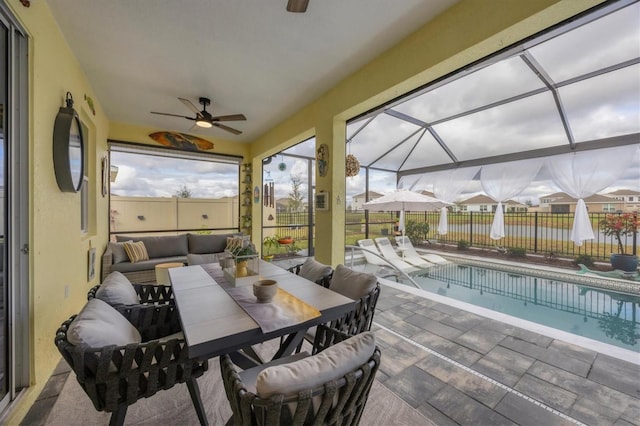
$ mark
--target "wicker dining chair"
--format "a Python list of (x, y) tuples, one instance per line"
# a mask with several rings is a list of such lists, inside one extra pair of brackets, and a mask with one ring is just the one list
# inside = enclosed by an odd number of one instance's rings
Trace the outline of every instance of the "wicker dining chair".
[(307, 258), (304, 263), (295, 265), (286, 270), (290, 272), (308, 279), (326, 288), (329, 287), (333, 273), (331, 266), (323, 264), (311, 258)]
[[(362, 415), (376, 373), (379, 367), (381, 352), (376, 346), (368, 360), (340, 376), (326, 382), (288, 394), (275, 394), (264, 397), (259, 396), (256, 382), (260, 381), (259, 376), (237, 371), (228, 354), (220, 357), (221, 372), (226, 394), (233, 412), (233, 423), (237, 426), (247, 426), (260, 425), (264, 426), (325, 424), (334, 425), (357, 425)], [(314, 354), (329, 347), (334, 343), (344, 340), (350, 336), (320, 325), (317, 336), (322, 336), (323, 347), (314, 346)], [(259, 367), (261, 373), (270, 366), (276, 368), (288, 365), (280, 360)], [(331, 369), (336, 367), (331, 365)]]
[(150, 397), (159, 391), (171, 388), (178, 383), (186, 383), (200, 423), (206, 425), (207, 421), (196, 378), (200, 377), (208, 368), (208, 361), (189, 359), (185, 340), (181, 333), (173, 334), (181, 330), (176, 307), (166, 304), (154, 306), (145, 305), (131, 306), (120, 306), (117, 310), (140, 332), (142, 343), (120, 346), (112, 345), (101, 347), (77, 346), (69, 342), (67, 333), (71, 324), (77, 315), (71, 317), (62, 323), (54, 339), (56, 347), (74, 372), (79, 383), (97, 410), (112, 413), (109, 425), (122, 425), (129, 405), (133, 404), (140, 399)]
[[(173, 297), (172, 287), (170, 286), (151, 284), (139, 284), (131, 283), (138, 297), (140, 304), (175, 304), (175, 301)], [(96, 297), (96, 294), (102, 284), (98, 284), (90, 289), (87, 295), (87, 299), (89, 300)]]

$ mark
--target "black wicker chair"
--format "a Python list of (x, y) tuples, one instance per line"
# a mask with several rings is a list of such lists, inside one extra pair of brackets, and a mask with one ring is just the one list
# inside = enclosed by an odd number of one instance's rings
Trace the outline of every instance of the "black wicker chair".
[[(226, 394), (233, 412), (233, 423), (238, 426), (247, 426), (260, 425), (264, 426), (325, 424), (330, 425), (358, 425), (376, 374), (380, 364), (380, 350), (376, 347), (374, 353), (367, 362), (338, 379), (330, 381), (320, 386), (303, 390), (297, 393), (288, 395), (280, 394), (266, 398), (262, 398), (248, 390), (228, 355), (220, 356), (221, 372)], [(349, 336), (321, 325), (318, 329), (317, 337), (318, 345), (314, 344), (314, 354)], [(320, 399), (317, 410), (313, 409), (312, 398)]]
[[(133, 286), (139, 299), (139, 304), (151, 304), (155, 305), (168, 304), (175, 305), (175, 301), (173, 297), (172, 287), (168, 286), (152, 284), (138, 284), (132, 283)], [(95, 298), (96, 293), (100, 287), (100, 283), (90, 289), (87, 295), (88, 300)]]
[(97, 411), (112, 412), (110, 425), (123, 425), (128, 406), (134, 404), (138, 399), (150, 397), (161, 390), (168, 389), (179, 383), (186, 383), (197, 414), (201, 424), (206, 425), (207, 421), (196, 378), (201, 376), (208, 368), (208, 360), (189, 360), (184, 338), (172, 338), (168, 340), (156, 340), (180, 331), (179, 319), (175, 307), (166, 304), (154, 306), (145, 305), (131, 306), (120, 306), (118, 310), (139, 330), (143, 343), (120, 346), (113, 345), (97, 348), (73, 345), (67, 339), (67, 331), (76, 314), (64, 322), (56, 332), (55, 345), (76, 375), (77, 380), (92, 402)]
[[(317, 284), (321, 285), (326, 288), (328, 288), (330, 284), (332, 275), (333, 275), (333, 271), (332, 269), (320, 278), (313, 281)], [(304, 264), (299, 264), (291, 267), (286, 270), (297, 275), (301, 275), (300, 272), (303, 265)]]

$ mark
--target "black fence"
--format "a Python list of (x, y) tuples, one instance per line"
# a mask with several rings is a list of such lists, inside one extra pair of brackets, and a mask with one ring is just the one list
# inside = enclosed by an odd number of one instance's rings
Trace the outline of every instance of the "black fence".
[[(440, 217), (440, 212), (407, 212), (405, 216), (405, 222), (411, 221), (428, 224), (430, 229), (427, 238), (431, 242), (457, 245), (459, 241), (464, 240), (471, 246), (485, 248), (503, 247), (524, 249), (528, 253), (535, 253), (550, 256), (576, 257), (585, 254), (597, 260), (608, 260), (610, 253), (618, 253), (617, 241), (614, 236), (606, 236), (599, 228), (599, 224), (608, 213), (590, 213), (589, 217), (594, 231), (595, 238), (584, 242), (582, 246), (576, 246), (570, 238), (573, 221), (573, 213), (541, 213), (505, 212), (505, 238), (498, 240), (493, 240), (489, 237), (494, 213), (470, 212), (448, 213), (448, 234), (438, 236), (437, 229)], [(348, 212), (346, 219), (347, 244), (354, 244), (358, 239), (397, 235), (398, 213)], [(633, 236), (622, 236), (622, 243), (627, 254), (637, 254), (637, 242), (638, 232)]]

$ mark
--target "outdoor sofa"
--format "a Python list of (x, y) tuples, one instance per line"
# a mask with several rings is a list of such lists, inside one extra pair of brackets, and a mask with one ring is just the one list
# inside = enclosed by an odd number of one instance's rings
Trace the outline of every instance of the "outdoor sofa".
[[(136, 236), (118, 235), (115, 242), (109, 242), (102, 256), (101, 282), (113, 271), (122, 272), (132, 283), (147, 283), (156, 281), (155, 266), (159, 264), (175, 262), (189, 264), (212, 262), (216, 261), (218, 254), (224, 252), (227, 242), (227, 237), (242, 235), (241, 233), (215, 234), (188, 234), (157, 236)], [(132, 263), (124, 247), (124, 243), (129, 241), (138, 242), (143, 242), (148, 256), (148, 260), (140, 260)]]

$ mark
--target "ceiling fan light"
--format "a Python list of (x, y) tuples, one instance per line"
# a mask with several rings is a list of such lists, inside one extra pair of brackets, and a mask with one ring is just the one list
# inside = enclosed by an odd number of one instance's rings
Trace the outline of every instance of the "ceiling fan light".
[(204, 120), (196, 120), (196, 125), (203, 128), (211, 128), (212, 126), (213, 125), (209, 122)]

